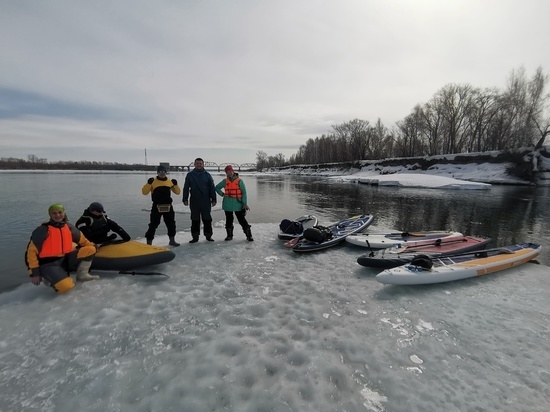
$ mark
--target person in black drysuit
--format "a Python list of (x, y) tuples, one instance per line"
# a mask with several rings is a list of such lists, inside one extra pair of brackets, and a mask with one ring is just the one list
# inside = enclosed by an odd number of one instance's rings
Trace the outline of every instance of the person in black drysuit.
[(176, 247), (181, 245), (175, 240), (176, 230), (175, 213), (173, 207), (171, 193), (178, 195), (182, 192), (176, 179), (168, 179), (166, 175), (167, 173), (167, 167), (161, 165), (157, 167), (157, 178), (149, 178), (142, 188), (142, 194), (145, 195), (151, 193), (151, 198), (153, 203), (151, 208), (149, 228), (145, 234), (147, 244), (151, 245), (153, 241), (156, 230), (159, 225), (162, 217), (167, 228), (169, 240), (169, 245)]
[(204, 235), (208, 241), (213, 241), (212, 237), (213, 233), (212, 225), (211, 208), (216, 205), (216, 194), (214, 182), (212, 177), (204, 168), (204, 160), (198, 157), (194, 162), (194, 169), (186, 174), (183, 192), (183, 205), (190, 206), (191, 216), (191, 229), (192, 239), (189, 243), (194, 243), (198, 241), (200, 232), (200, 221), (202, 217)]
[[(83, 234), (88, 240), (94, 243), (99, 244), (115, 240), (117, 238), (117, 234), (125, 241), (131, 240), (130, 235), (119, 225), (105, 214), (105, 211), (102, 204), (98, 202), (92, 202), (77, 221), (75, 225)], [(116, 232), (109, 235), (110, 230), (111, 231)]]

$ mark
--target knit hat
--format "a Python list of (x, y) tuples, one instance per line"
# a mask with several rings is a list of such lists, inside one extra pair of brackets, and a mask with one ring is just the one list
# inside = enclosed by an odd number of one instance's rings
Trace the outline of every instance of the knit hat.
[(226, 174), (229, 171), (234, 172), (234, 170), (232, 166), (231, 165), (227, 165), (229, 166), (226, 166), (224, 170), (225, 170)]
[(165, 173), (165, 174), (167, 173), (167, 169), (166, 167), (161, 165), (157, 167), (157, 173)]
[(54, 204), (52, 204), (48, 209), (48, 213), (49, 213), (54, 210), (57, 211), (65, 211), (64, 206), (62, 204), (58, 203)]
[(89, 211), (100, 212), (98, 213), (103, 213), (105, 212), (104, 208), (102, 204), (98, 202), (93, 202), (88, 206)]

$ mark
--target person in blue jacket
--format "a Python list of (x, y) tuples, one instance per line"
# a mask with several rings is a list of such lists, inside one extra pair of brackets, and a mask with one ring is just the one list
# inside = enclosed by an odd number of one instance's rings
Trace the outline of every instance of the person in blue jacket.
[(204, 168), (204, 162), (202, 158), (197, 158), (194, 162), (194, 169), (186, 174), (183, 190), (183, 204), (190, 207), (191, 215), (191, 229), (192, 239), (189, 243), (195, 243), (199, 240), (200, 230), (200, 222), (202, 218), (204, 236), (209, 241), (213, 241), (212, 234), (213, 236), (211, 208), (217, 204), (216, 197), (216, 193), (213, 178)]

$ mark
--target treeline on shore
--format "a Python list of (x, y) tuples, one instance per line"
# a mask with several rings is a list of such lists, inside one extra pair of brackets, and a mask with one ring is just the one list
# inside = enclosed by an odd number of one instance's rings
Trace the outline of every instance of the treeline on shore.
[(321, 164), (419, 156), (493, 151), (531, 147), (537, 149), (543, 146), (546, 137), (550, 132), (550, 94), (545, 91), (548, 79), (540, 66), (529, 80), (523, 68), (511, 72), (505, 90), (475, 87), (468, 84), (449, 84), (440, 89), (427, 103), (415, 105), (410, 114), (389, 129), (379, 119), (373, 124), (366, 120), (356, 119), (334, 125), (329, 133), (309, 140), (287, 159), (281, 154), (270, 156), (262, 151), (257, 152), (257, 169), (261, 170), (265, 168), (304, 164)]
[(64, 161), (48, 162), (47, 159), (40, 159), (33, 155), (28, 155), (28, 160), (16, 158), (0, 158), (0, 170), (87, 170), (110, 171), (108, 170), (119, 171), (156, 171), (156, 165), (131, 164), (127, 164), (112, 162), (82, 161)]

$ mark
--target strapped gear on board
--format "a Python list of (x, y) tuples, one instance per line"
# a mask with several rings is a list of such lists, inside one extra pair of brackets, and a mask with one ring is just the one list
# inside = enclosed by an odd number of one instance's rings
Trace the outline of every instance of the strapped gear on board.
[(315, 226), (304, 231), (304, 237), (306, 240), (318, 243), (322, 243), (331, 239), (332, 239), (333, 235), (332, 231), (328, 228), (323, 226)]
[(303, 232), (304, 230), (302, 223), (296, 221), (292, 221), (288, 219), (283, 219), (280, 224), (279, 226), (282, 233), (289, 234), (299, 234)]

